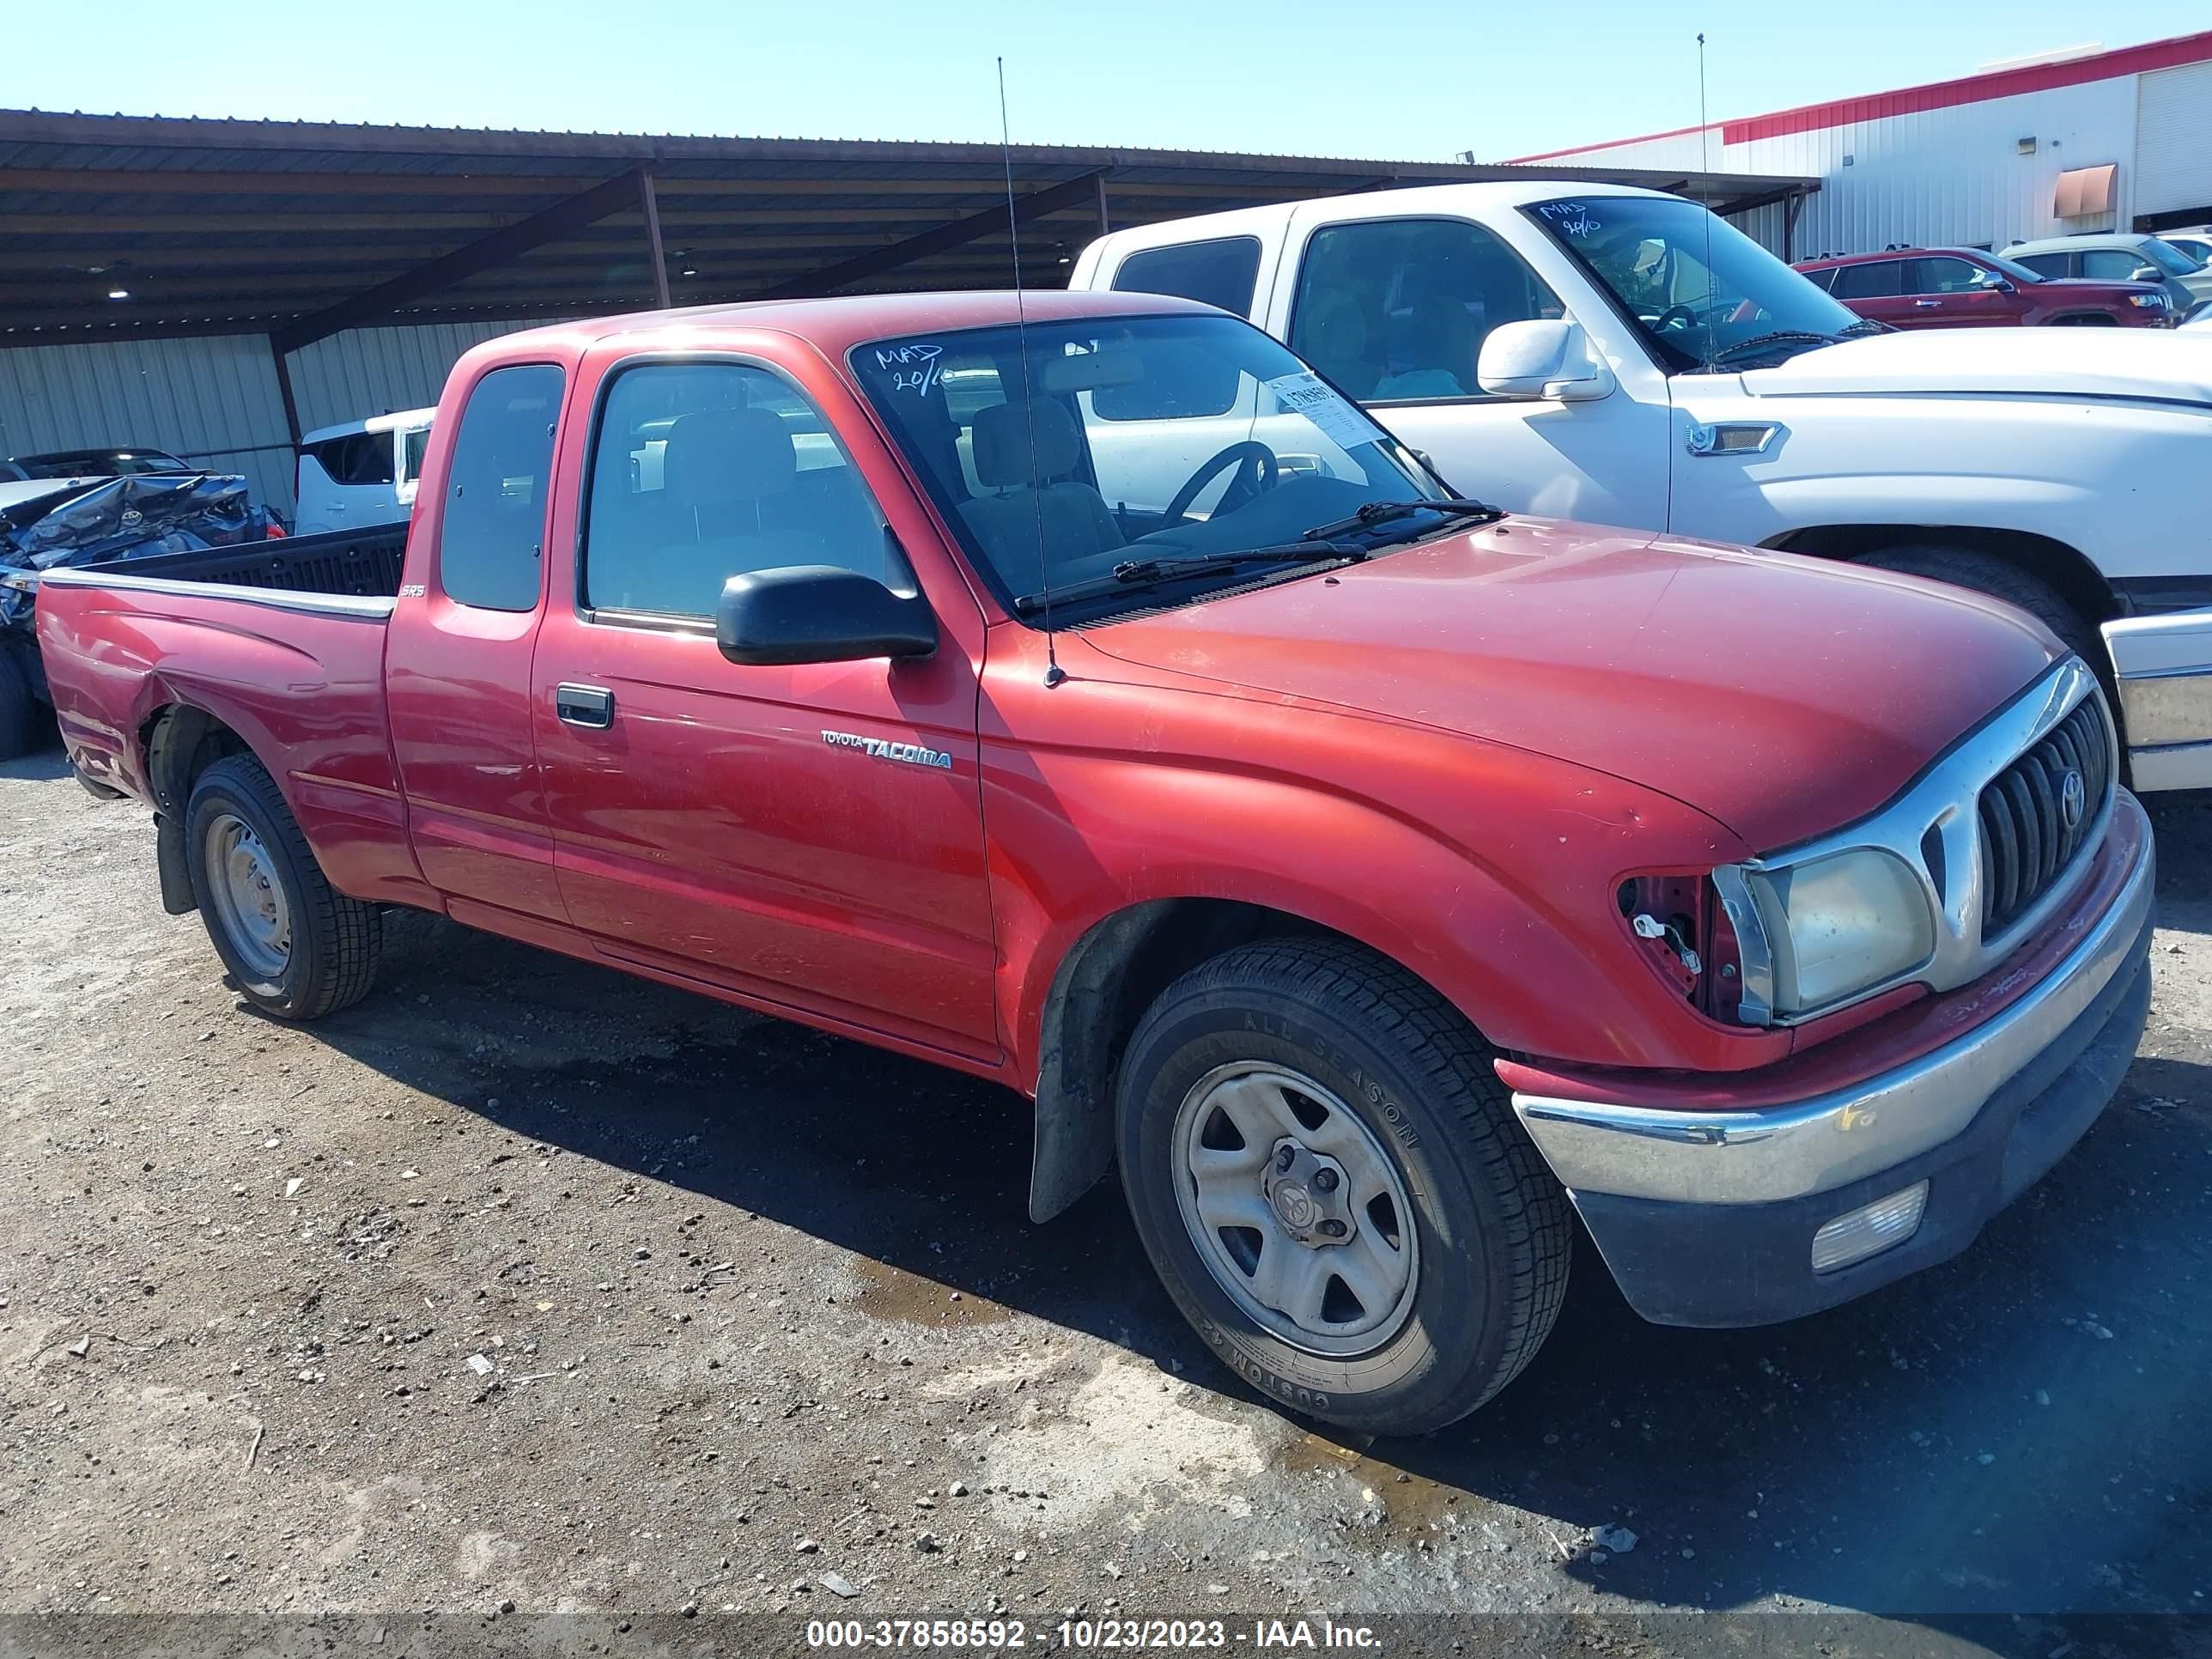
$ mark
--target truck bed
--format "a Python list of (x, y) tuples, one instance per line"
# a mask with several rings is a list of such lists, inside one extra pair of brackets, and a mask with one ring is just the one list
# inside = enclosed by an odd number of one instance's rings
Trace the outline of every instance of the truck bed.
[(62, 736), (73, 763), (86, 778), (153, 802), (156, 795), (147, 773), (147, 733), (176, 709), (197, 710), (240, 738), (264, 762), (342, 886), (357, 878), (369, 889), (404, 840), (400, 789), (389, 745), (384, 687), (385, 628), (395, 605), (404, 525), (52, 570), (40, 574), (34, 619)]
[(407, 532), (406, 524), (400, 523), (140, 558), (75, 568), (76, 574), (257, 588), (274, 592), (391, 599), (398, 593)]

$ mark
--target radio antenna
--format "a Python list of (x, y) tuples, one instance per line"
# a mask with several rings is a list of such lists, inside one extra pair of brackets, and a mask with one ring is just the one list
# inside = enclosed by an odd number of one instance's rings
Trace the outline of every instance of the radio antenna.
[[(1709, 365), (1716, 348), (1713, 337), (1717, 309), (1716, 283), (1712, 262), (1712, 225), (1714, 217), (1710, 199), (1701, 203), (1708, 215), (1705, 223), (1705, 266), (1707, 283), (1707, 318), (1705, 345)], [(1710, 129), (1707, 118), (1705, 54), (1705, 34), (1700, 30), (1696, 37), (1698, 49), (1701, 171), (1707, 175), (1703, 185), (1710, 192)]]
[(1012, 253), (1012, 269), (1022, 386), (1028, 429), (1032, 510), (1036, 521), (1043, 626), (1048, 650), (1048, 667), (1043, 681), (1049, 689), (1063, 682), (1066, 675), (1058, 664), (1052, 617), (1052, 602), (1042, 510), (1042, 483), (1037, 454), (1035, 408), (1036, 392), (1027, 345), (1025, 313), (1018, 243), (1018, 224), (1010, 140), (1003, 55), (996, 58), (1002, 130), (1002, 153)]

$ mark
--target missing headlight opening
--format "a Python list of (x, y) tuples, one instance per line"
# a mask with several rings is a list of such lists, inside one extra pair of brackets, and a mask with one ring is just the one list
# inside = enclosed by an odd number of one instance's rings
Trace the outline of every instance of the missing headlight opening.
[(1719, 1019), (1735, 1021), (1741, 983), (1734, 938), (1707, 878), (1687, 874), (1636, 877), (1622, 882), (1616, 895), (1620, 912), (1636, 946), (1651, 965), (1702, 1012)]

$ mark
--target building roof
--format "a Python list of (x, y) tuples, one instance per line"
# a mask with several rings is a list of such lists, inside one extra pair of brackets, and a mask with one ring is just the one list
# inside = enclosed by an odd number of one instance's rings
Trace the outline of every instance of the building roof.
[[(1115, 228), (1239, 206), (1407, 185), (1527, 176), (1508, 166), (1049, 146), (561, 133), (0, 111), (0, 345), (210, 332), (267, 331), (289, 348), (360, 323), (537, 317), (635, 309), (665, 295), (676, 303), (872, 289), (972, 288), (1010, 280), (1009, 168), (1026, 284), (1053, 285), (1105, 216)], [(1814, 181), (1598, 167), (1542, 169), (1543, 177), (1640, 183), (1695, 194), (1724, 210)]]
[(2212, 30), (2109, 51), (1995, 70), (1943, 82), (1796, 107), (1767, 114), (1557, 149), (1516, 158), (1512, 165), (1525, 165), (1717, 130), (1724, 146), (2020, 95), (2212, 60)]

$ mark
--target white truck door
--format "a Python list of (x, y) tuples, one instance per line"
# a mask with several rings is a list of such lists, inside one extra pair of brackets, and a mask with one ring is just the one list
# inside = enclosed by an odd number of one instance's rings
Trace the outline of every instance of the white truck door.
[[(1262, 324), (1430, 461), (1455, 490), (1517, 512), (1662, 531), (1668, 525), (1670, 414), (1665, 376), (1632, 342), (1624, 352), (1608, 348), (1621, 329), (1565, 257), (1535, 247), (1544, 274), (1505, 235), (1470, 216), (1407, 212), (1384, 196), (1304, 204), (1292, 212)], [(1583, 323), (1620, 382), (1607, 397), (1578, 403), (1483, 393), (1475, 374), (1483, 338), (1505, 322), (1565, 317)]]

